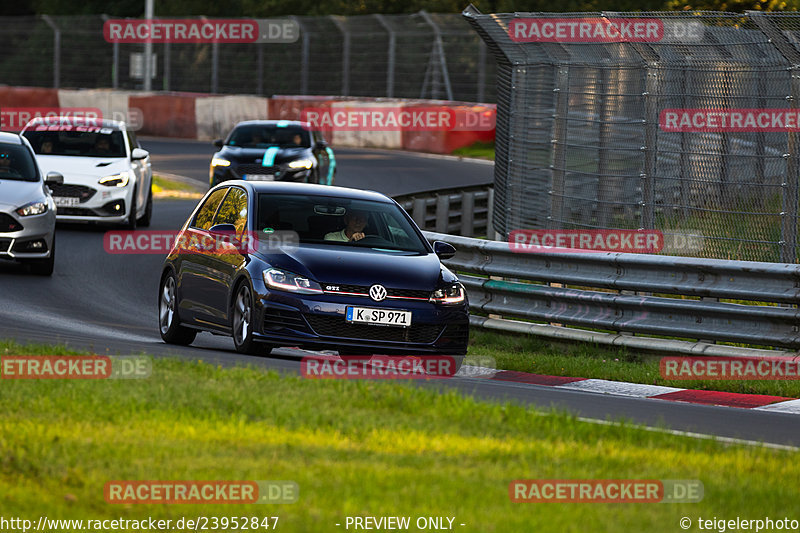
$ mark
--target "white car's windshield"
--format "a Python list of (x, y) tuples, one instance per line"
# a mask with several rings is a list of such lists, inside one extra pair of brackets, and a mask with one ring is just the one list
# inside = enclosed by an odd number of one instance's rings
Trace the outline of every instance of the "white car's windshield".
[(121, 131), (108, 128), (82, 128), (90, 131), (42, 131), (34, 130), (26, 131), (23, 135), (29, 140), (37, 155), (49, 155), (116, 158), (126, 157), (126, 153), (123, 136)]

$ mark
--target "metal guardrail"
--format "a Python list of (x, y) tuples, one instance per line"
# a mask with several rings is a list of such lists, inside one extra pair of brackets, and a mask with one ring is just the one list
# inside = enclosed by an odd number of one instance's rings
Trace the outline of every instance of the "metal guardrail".
[(493, 189), (491, 185), (481, 185), (415, 193), (394, 198), (412, 217), (419, 227), (424, 230), (431, 230), (436, 232), (471, 237), (493, 235), (491, 225), (493, 205)]
[[(508, 243), (426, 232), (427, 239), (448, 242), (457, 248), (457, 254), (444, 264), (456, 271), (467, 289), (472, 311), (490, 315), (490, 318), (473, 316), (474, 325), (509, 330), (524, 330), (555, 337), (683, 352), (722, 355), (750, 355), (766, 351), (708, 344), (713, 341), (739, 343), (769, 347), (800, 348), (800, 310), (796, 305), (800, 298), (800, 265), (602, 252), (557, 252), (523, 253), (513, 251)], [(695, 342), (635, 337), (631, 334), (657, 335), (685, 339), (705, 339)], [(555, 326), (551, 323), (613, 331), (618, 334), (590, 332)], [(495, 318), (491, 315), (520, 318), (545, 324), (513, 322)], [(738, 303), (723, 301), (730, 299), (747, 301)]]

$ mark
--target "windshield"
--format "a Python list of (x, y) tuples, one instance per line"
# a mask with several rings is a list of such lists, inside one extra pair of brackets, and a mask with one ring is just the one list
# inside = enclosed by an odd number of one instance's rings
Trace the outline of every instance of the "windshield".
[[(108, 128), (90, 127), (83, 127), (81, 132), (73, 130), (67, 131), (46, 131), (30, 130), (23, 134), (30, 142), (36, 154), (47, 155), (117, 158), (126, 157), (126, 151), (123, 136), (121, 131)], [(45, 125), (43, 129), (49, 127)]]
[(428, 249), (400, 207), (394, 204), (337, 197), (266, 194), (261, 193), (258, 199), (257, 231), (269, 233), (273, 231), (294, 231), (298, 233), (300, 243), (309, 243), (421, 253), (427, 253)]
[(38, 171), (34, 160), (28, 149), (23, 145), (0, 144), (0, 180), (5, 180), (28, 181), (35, 182), (39, 180)]
[(264, 148), (272, 146), (287, 147), (300, 147), (307, 148), (311, 146), (309, 132), (298, 126), (289, 125), (285, 126), (271, 125), (247, 125), (235, 128), (231, 133), (226, 143), (231, 146), (238, 146), (248, 148)]

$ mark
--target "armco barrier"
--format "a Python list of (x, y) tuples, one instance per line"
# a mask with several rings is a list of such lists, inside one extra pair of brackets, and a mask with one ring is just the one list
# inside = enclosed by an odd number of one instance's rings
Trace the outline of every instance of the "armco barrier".
[[(508, 243), (426, 232), (427, 239), (449, 242), (457, 248), (457, 255), (444, 263), (459, 274), (469, 294), (471, 310), (484, 314), (499, 315), (502, 319), (474, 316), (472, 322), (476, 325), (516, 331), (527, 331), (554, 337), (682, 352), (721, 355), (750, 355), (760, 352), (731, 346), (714, 346), (707, 341), (742, 343), (767, 347), (800, 348), (800, 312), (796, 305), (800, 296), (800, 265), (602, 252), (553, 252), (521, 253), (513, 251)], [(680, 339), (693, 338), (706, 340), (695, 342), (634, 337), (630, 334), (661, 335)], [(599, 333), (553, 326), (549, 323), (613, 331), (618, 333)], [(503, 320), (507, 317), (519, 318), (540, 323)], [(724, 298), (762, 304), (725, 302)]]

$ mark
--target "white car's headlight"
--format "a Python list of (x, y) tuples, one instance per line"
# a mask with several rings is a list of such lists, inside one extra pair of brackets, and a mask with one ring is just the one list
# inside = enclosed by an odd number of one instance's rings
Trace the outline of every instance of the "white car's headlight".
[(465, 289), (461, 283), (455, 283), (447, 287), (438, 289), (433, 294), (430, 299), (430, 302), (447, 305), (454, 305), (462, 303), (465, 301)]
[(292, 161), (288, 163), (289, 168), (296, 169), (309, 169), (313, 167), (314, 161), (311, 159), (300, 159), (298, 160)]
[(214, 167), (227, 167), (231, 165), (231, 162), (225, 159), (221, 158), (214, 157), (211, 162), (211, 166)]
[(99, 184), (110, 187), (124, 187), (128, 184), (130, 177), (129, 171), (124, 171), (117, 174), (103, 177), (98, 182)]
[(38, 215), (46, 213), (48, 209), (47, 202), (43, 201), (35, 201), (16, 209), (16, 213), (21, 216), (25, 217), (27, 216)]
[(266, 284), (269, 288), (304, 294), (320, 294), (323, 292), (321, 287), (317, 282), (290, 272), (273, 268), (268, 270), (263, 271), (263, 277)]

